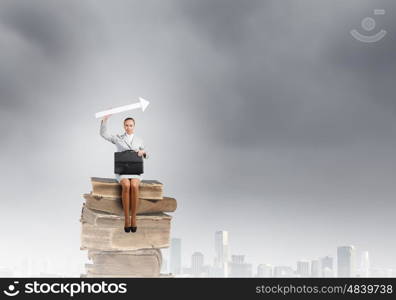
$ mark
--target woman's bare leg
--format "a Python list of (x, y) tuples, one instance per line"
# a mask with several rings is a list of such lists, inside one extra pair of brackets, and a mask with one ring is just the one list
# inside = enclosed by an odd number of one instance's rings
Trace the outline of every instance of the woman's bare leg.
[(128, 178), (124, 178), (120, 181), (122, 188), (122, 202), (124, 211), (125, 219), (125, 227), (129, 227), (130, 225), (130, 218), (129, 214), (130, 206), (130, 192), (131, 186), (130, 181)]
[(140, 179), (136, 178), (132, 178), (131, 181), (131, 189), (130, 187), (131, 193), (131, 203), (130, 207), (131, 211), (131, 225), (132, 227), (136, 227), (136, 216), (137, 210), (139, 206), (140, 201), (139, 196), (139, 189)]

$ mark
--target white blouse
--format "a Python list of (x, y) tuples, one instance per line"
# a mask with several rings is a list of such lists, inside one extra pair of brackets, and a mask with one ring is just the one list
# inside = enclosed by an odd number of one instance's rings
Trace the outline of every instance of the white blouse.
[(129, 144), (131, 144), (132, 139), (133, 139), (134, 134), (133, 132), (130, 136), (129, 134), (125, 132), (126, 133), (126, 137)]

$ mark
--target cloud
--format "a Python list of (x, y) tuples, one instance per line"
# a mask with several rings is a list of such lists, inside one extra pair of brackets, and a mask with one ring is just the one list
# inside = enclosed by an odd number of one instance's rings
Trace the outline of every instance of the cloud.
[[(298, 6), (290, 2), (279, 4), (273, 2), (253, 1), (247, 5), (229, 4), (219, 1), (181, 4), (187, 29), (196, 40), (196, 44), (204, 44), (203, 51), (199, 53), (200, 60), (192, 59), (197, 53), (192, 49), (191, 60), (184, 65), (193, 73), (194, 82), (188, 82), (193, 92), (191, 104), (204, 110), (201, 115), (205, 120), (205, 127), (217, 142), (224, 142), (227, 146), (260, 147), (269, 143), (283, 145), (309, 146), (342, 144), (354, 142), (355, 138), (369, 140), (383, 133), (385, 139), (389, 137), (390, 116), (382, 112), (367, 90), (381, 86), (382, 96), (393, 94), (394, 88), (388, 79), (386, 87), (382, 84), (395, 61), (395, 53), (391, 44), (370, 47), (369, 51), (350, 37), (348, 26), (353, 26), (351, 15), (339, 10), (344, 6), (339, 2), (340, 9), (335, 9), (328, 3), (302, 2)], [(356, 2), (344, 5), (345, 9), (357, 6)], [(365, 11), (368, 5), (363, 3), (359, 9), (360, 13)]]

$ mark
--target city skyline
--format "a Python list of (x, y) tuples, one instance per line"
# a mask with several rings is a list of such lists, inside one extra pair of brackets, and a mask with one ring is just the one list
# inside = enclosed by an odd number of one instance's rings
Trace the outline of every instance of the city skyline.
[[(171, 248), (161, 249), (163, 260), (161, 268), (161, 273), (171, 273), (180, 277), (296, 277), (396, 277), (396, 269), (385, 266), (370, 267), (371, 257), (368, 250), (360, 249), (352, 245), (335, 246), (335, 256), (324, 255), (317, 257), (296, 259), (295, 265), (275, 264), (268, 261), (252, 262), (241, 252), (228, 253), (229, 243), (228, 245), (229, 231), (217, 230), (214, 234), (213, 250), (214, 254), (212, 258), (198, 250), (194, 251), (190, 256), (189, 265), (182, 261), (183, 238), (171, 237)], [(84, 261), (77, 263), (72, 263), (72, 256), (60, 263), (49, 258), (35, 259), (31, 256), (25, 256), (15, 265), (4, 266), (0, 264), (0, 277), (27, 277), (31, 276), (46, 277), (78, 277), (84, 270)], [(232, 270), (233, 265), (244, 265), (239, 271), (229, 272), (227, 276), (223, 276), (223, 270), (219, 269), (218, 260), (219, 255), (224, 255), (224, 260), (228, 261), (228, 270)], [(219, 241), (223, 243), (219, 249)], [(205, 275), (199, 274), (200, 269)], [(65, 272), (62, 268), (70, 270)], [(221, 249), (226, 249), (224, 254)], [(247, 276), (248, 272), (252, 276)]]
[[(359, 257), (356, 246), (351, 245), (336, 246), (335, 250), (337, 254), (335, 257), (326, 255), (314, 258), (296, 260), (296, 266), (284, 265), (276, 265), (269, 262), (253, 262), (245, 261), (245, 255), (232, 253), (231, 258), (227, 255), (226, 256), (231, 264), (246, 264), (250, 265), (252, 276), (247, 277), (255, 277), (261, 272), (267, 275), (271, 272), (272, 276), (261, 276), (264, 277), (277, 277), (274, 275), (282, 275), (287, 274), (294, 277), (367, 277), (374, 276), (381, 277), (383, 276), (396, 277), (396, 270), (385, 266), (374, 268), (370, 268), (370, 263), (369, 252), (363, 249), (359, 250)], [(219, 276), (216, 263), (220, 252), (222, 256), (222, 252), (218, 244), (219, 240), (227, 242), (224, 246), (228, 254), (229, 243), (228, 242), (229, 232), (219, 230), (215, 232), (213, 264), (210, 263), (210, 258), (206, 257), (200, 250), (195, 250), (191, 257), (191, 265), (189, 266), (182, 262), (181, 265), (181, 270), (187, 273), (190, 269), (191, 274), (183, 274), (183, 272), (177, 275), (188, 275), (197, 276), (197, 268), (201, 267), (206, 272), (208, 277), (234, 277), (232, 276)], [(172, 238), (172, 240), (177, 240), (177, 250), (180, 255), (179, 259), (181, 262), (181, 250), (183, 246), (181, 238)], [(172, 269), (171, 263), (163, 270)], [(170, 247), (168, 256), (172, 254), (172, 247)]]

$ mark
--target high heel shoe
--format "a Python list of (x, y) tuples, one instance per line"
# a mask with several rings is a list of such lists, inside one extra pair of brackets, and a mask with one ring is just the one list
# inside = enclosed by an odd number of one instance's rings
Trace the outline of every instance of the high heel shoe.
[(136, 226), (134, 227), (130, 227), (128, 228), (132, 231), (130, 232), (136, 232), (137, 228)]
[(126, 232), (130, 232), (131, 228), (132, 227), (124, 227), (124, 231)]

